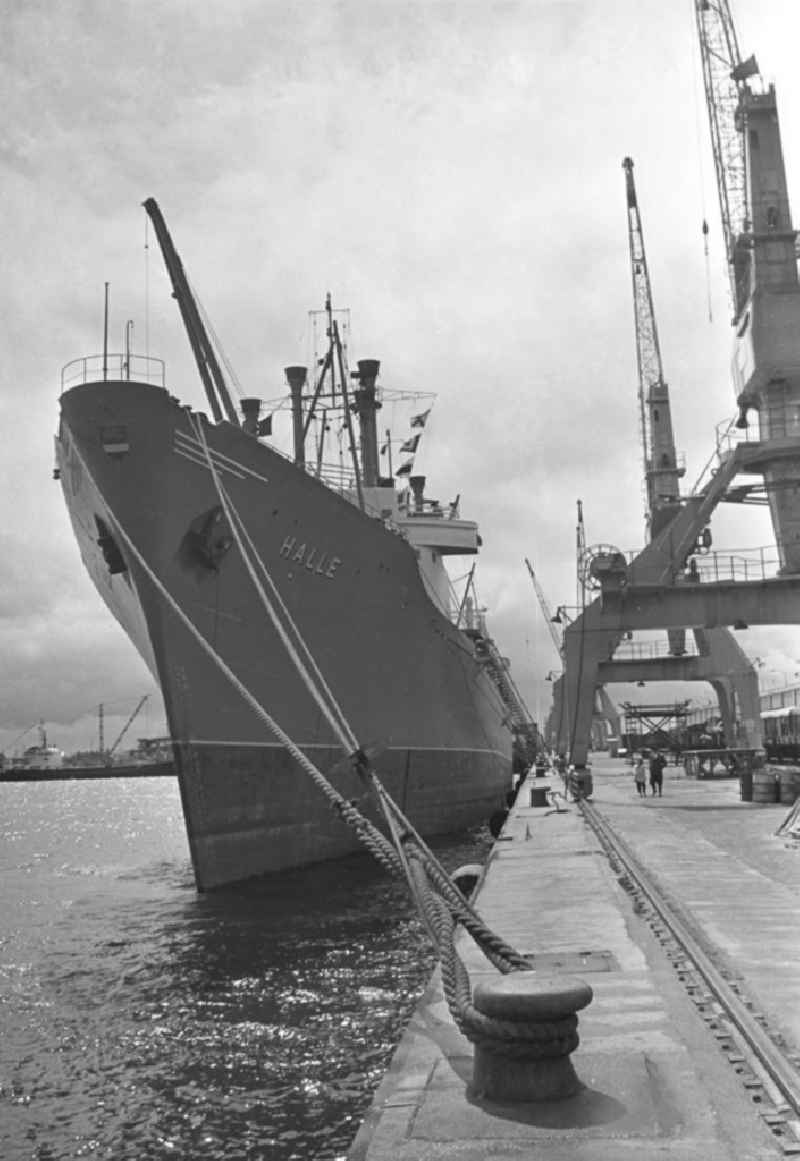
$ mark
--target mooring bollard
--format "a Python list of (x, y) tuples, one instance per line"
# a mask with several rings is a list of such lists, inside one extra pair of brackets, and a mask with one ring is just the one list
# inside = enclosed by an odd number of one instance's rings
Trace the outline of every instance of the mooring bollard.
[(450, 875), (452, 879), (465, 898), (469, 899), (474, 891), (483, 872), (483, 867), (479, 864), (467, 864), (460, 867)]
[(535, 972), (519, 971), (478, 983), (473, 992), (473, 1007), (485, 1016), (502, 1023), (495, 1036), (476, 1039), (472, 1088), (476, 1096), (503, 1103), (561, 1100), (575, 1094), (581, 1086), (569, 1056), (578, 1045), (577, 1012), (589, 1004), (593, 995), (591, 987), (579, 978), (570, 976), (548, 976)]

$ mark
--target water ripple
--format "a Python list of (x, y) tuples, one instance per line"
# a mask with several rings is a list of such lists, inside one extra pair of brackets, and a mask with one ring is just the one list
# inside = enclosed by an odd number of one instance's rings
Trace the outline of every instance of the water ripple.
[[(403, 885), (388, 879), (366, 855), (276, 877), (206, 896), (194, 893), (176, 787), (169, 779), (125, 782), (2, 785), (0, 807), (14, 841), (0, 848), (4, 892), (0, 901), (0, 1156), (5, 1161), (64, 1161), (75, 1158), (144, 1161), (173, 1157), (193, 1161), (340, 1161), (344, 1156), (432, 966), (431, 952)], [(483, 833), (464, 844), (437, 844), (438, 855), (451, 866), (478, 860), (489, 844)]]

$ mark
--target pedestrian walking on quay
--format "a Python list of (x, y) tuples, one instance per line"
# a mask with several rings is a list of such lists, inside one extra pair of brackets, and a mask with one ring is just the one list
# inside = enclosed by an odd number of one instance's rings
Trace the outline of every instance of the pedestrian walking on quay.
[(650, 762), (650, 783), (652, 795), (662, 796), (663, 776), (663, 771), (666, 764), (666, 760), (660, 752), (656, 751), (651, 757)]
[(634, 776), (637, 792), (640, 797), (646, 797), (646, 783), (644, 759), (638, 754), (634, 761)]

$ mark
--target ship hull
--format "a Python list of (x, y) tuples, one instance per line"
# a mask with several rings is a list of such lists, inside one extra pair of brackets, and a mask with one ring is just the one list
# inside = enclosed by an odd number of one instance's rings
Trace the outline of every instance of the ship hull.
[(206, 447), (257, 560), (274, 584), (289, 621), (297, 627), (361, 746), (378, 746), (377, 773), (422, 834), (459, 830), (487, 819), (503, 802), (512, 775), (505, 705), (467, 638), (438, 611), (425, 591), (414, 552), (404, 539), (232, 424), (209, 424), (158, 387), (132, 382), (83, 383), (62, 395), (57, 454), (64, 495), (84, 562), (101, 595), (133, 641), (161, 686), (173, 744), (193, 865), (200, 889), (346, 854), (357, 842), (304, 771), (269, 729), (268, 714), (323, 773), (336, 767), (331, 781), (349, 799), (362, 799), (367, 813), (374, 815), (355, 770), (342, 763), (343, 747), (276, 629), (222, 510)]

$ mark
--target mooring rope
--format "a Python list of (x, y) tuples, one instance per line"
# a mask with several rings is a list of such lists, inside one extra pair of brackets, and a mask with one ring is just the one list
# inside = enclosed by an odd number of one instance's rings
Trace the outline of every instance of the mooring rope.
[(500, 937), (490, 929), (462, 893), (428, 846), (385, 789), (375, 773), (370, 770), (370, 776), (387, 818), (394, 818), (401, 831), (418, 850), (424, 853), (427, 878), (443, 899), (454, 916), (470, 934), (490, 961), (503, 973), (515, 970), (530, 970), (530, 963)]
[[(373, 823), (335, 789), (330, 782), (252, 694), (198, 629), (148, 564), (126, 531), (106, 500), (106, 509), (110, 520), (128, 551), (177, 617), (194, 638), (197, 643), (266, 726), (279, 740), (329, 800), (333, 808), (356, 832), (383, 865), (394, 872), (399, 862), (395, 849)], [(73, 444), (73, 449), (93, 487), (101, 494), (83, 458)]]
[[(205, 460), (233, 536), (249, 575), (277, 633), (308, 690), (338, 738), (345, 752), (357, 750), (358, 742), (292, 617), (232, 504), (220, 479), (206, 440), (202, 422), (198, 415), (194, 423), (190, 420), (202, 447)], [(315, 681), (291, 640), (264, 589), (243, 544), (243, 534), (247, 537), (248, 545), (269, 585), (294, 636), (314, 671)], [(321, 689), (328, 699), (322, 696)]]
[[(479, 1012), (472, 1002), (471, 984), (467, 970), (456, 949), (454, 916), (440, 895), (428, 888), (428, 866), (416, 851), (411, 860), (412, 873), (417, 883), (416, 897), (422, 900), (426, 913), (426, 925), (435, 935), (435, 944), (440, 961), (444, 994), (457, 1027), (472, 1042), (504, 1056), (518, 1056), (532, 1059), (564, 1056), (574, 1051), (578, 1044), (577, 1017), (574, 1013), (556, 1020), (504, 1020)], [(531, 964), (522, 960), (524, 965), (512, 970), (531, 970)], [(485, 946), (479, 945), (486, 954)]]
[[(338, 732), (344, 749), (361, 753), (358, 741), (328, 685), (312, 653), (285, 604), (264, 562), (258, 553), (239, 513), (227, 493), (216, 469), (198, 416), (195, 425), (197, 437), (202, 446), (207, 465), (238, 548), (263, 605), (309, 690), (335, 730), (337, 723), (285, 631), (257, 576), (243, 544), (244, 540), (284, 615), (299, 647), (307, 659), (311, 670), (327, 696), (342, 726)], [(502, 971), (510, 970), (509, 965), (524, 969), (530, 966), (515, 951), (496, 936), (469, 905), (457, 887), (383, 786), (374, 770), (365, 765), (364, 770), (368, 775), (392, 836), (400, 834), (391, 820), (394, 815), (402, 831), (413, 836), (420, 849), (425, 849), (431, 866), (432, 878), (465, 927), (482, 947), (492, 963)], [(398, 843), (394, 841), (403, 870), (408, 868)]]
[[(386, 870), (405, 877), (440, 960), (446, 1000), (457, 1026), (473, 1041), (507, 1054), (563, 1055), (563, 1046), (578, 1038), (568, 1020), (531, 1025), (499, 1020), (479, 1013), (472, 1003), (469, 976), (455, 948), (455, 925), (460, 922), (486, 956), (502, 973), (530, 969), (530, 963), (485, 924), (381, 783), (320, 672), (302, 635), (285, 607), (263, 561), (259, 557), (238, 513), (220, 482), (202, 431), (200, 437), (220, 500), (243, 560), (275, 627), (310, 691), (316, 688), (309, 666), (331, 698), (329, 705), (317, 688), (314, 698), (347, 751), (361, 780), (372, 789), (384, 816), (392, 842), (354, 804), (348, 801), (272, 717), (195, 625), (145, 559), (105, 499), (108, 517), (126, 548), (168, 606), (212, 662), (313, 781), (333, 808)], [(243, 544), (246, 538), (297, 639), (297, 647), (290, 640), (257, 576)], [(86, 462), (73, 442), (72, 448), (93, 488), (101, 494)], [(297, 648), (303, 650), (310, 664), (304, 665)]]
[[(362, 753), (356, 737), (329, 687), (312, 653), (284, 602), (272, 577), (254, 545), (241, 517), (222, 484), (205, 437), (201, 419), (197, 417), (194, 426), (205, 457), (207, 466), (238, 548), (262, 603), (311, 693), (335, 730), (337, 725), (312, 678), (292, 644), (262, 586), (243, 544), (245, 539), (258, 565), (314, 675), (328, 698), (341, 725), (339, 733), (343, 749)], [(528, 963), (487, 928), (476, 912), (468, 904), (452, 880), (383, 786), (374, 770), (364, 765), (392, 835), (398, 834), (397, 828), (389, 821), (394, 816), (402, 831), (413, 836), (420, 849), (425, 849), (437, 885), (468, 931), (483, 944), (491, 961), (502, 970), (509, 970), (507, 964), (528, 968)], [(403, 867), (407, 865), (396, 840), (395, 845)]]

